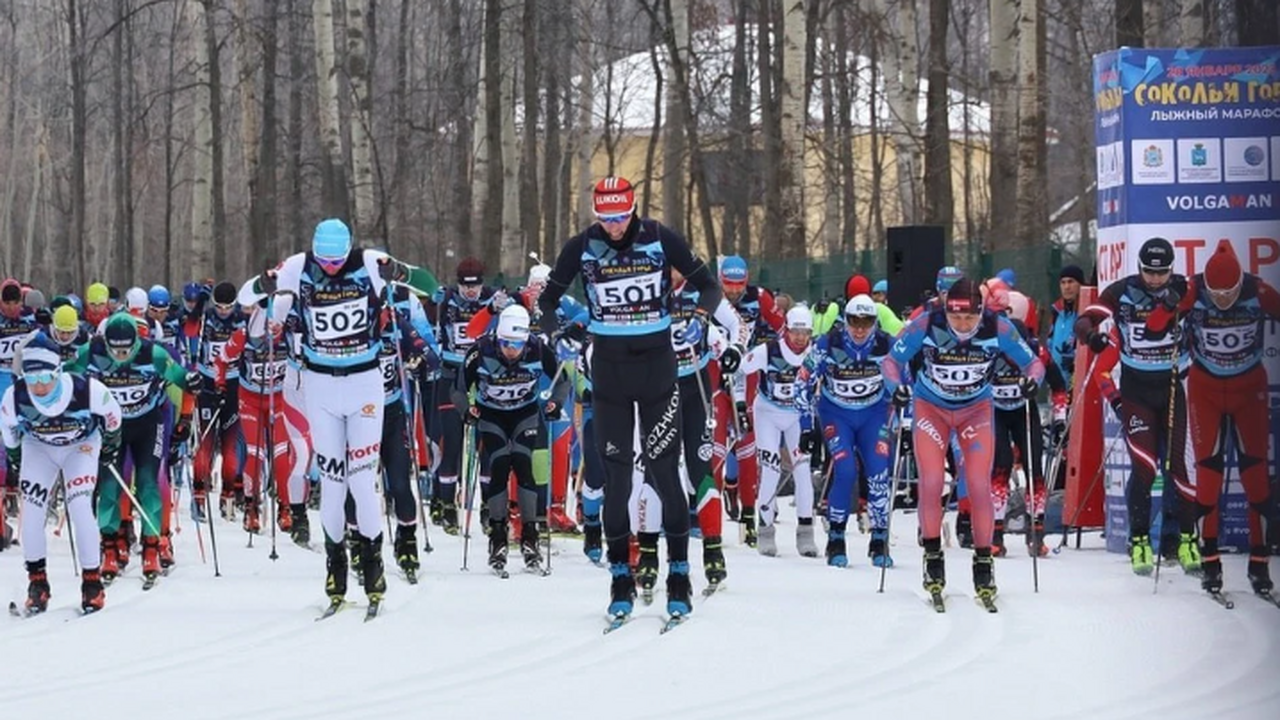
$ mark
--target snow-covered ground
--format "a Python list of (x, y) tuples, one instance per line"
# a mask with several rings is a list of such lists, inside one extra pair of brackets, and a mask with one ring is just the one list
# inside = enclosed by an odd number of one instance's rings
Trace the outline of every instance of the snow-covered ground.
[[(919, 580), (921, 563), (913, 514), (895, 517), (895, 558), (884, 595), (876, 593), (878, 574), (865, 559), (866, 536), (852, 535), (852, 569), (838, 570), (794, 554), (794, 513), (787, 507), (779, 534), (782, 557), (766, 559), (728, 537), (726, 590), (707, 601), (696, 595), (694, 616), (686, 624), (660, 637), (662, 597), (616, 633), (603, 637), (608, 573), (587, 563), (579, 541), (556, 538), (553, 575), (544, 578), (517, 572), (504, 582), (484, 571), (485, 538), (476, 532), (471, 573), (460, 572), (461, 540), (431, 529), (435, 552), (424, 557), (422, 582), (413, 588), (392, 572), (383, 616), (368, 624), (351, 608), (320, 624), (313, 621), (323, 605), (323, 556), (281, 541), (279, 561), (270, 561), (265, 536), (247, 550), (245, 533), (219, 522), (221, 578), (199, 560), (194, 529), (187, 521), (177, 538), (179, 567), (151, 592), (141, 592), (136, 555), (128, 573), (110, 588), (104, 612), (77, 618), (78, 592), (66, 539), (51, 538), (52, 607), (44, 617), (0, 620), (0, 717), (7, 718), (401, 718), (837, 718), (1161, 718), (1280, 718), (1280, 610), (1250, 596), (1241, 556), (1226, 558), (1226, 583), (1237, 607), (1227, 612), (1201, 593), (1196, 580), (1166, 567), (1156, 596), (1151, 581), (1131, 575), (1125, 558), (1103, 551), (1097, 534), (1085, 538), (1088, 550), (1067, 550), (1041, 563), (1041, 592), (1032, 593), (1031, 562), (1012, 537), (1014, 553), (997, 563), (1001, 613), (990, 616), (972, 601), (968, 550), (948, 549), (950, 610), (939, 616), (928, 607)], [(0, 587), (19, 602), (26, 592), (19, 550), (0, 553)], [(693, 541), (695, 590), (701, 590), (700, 545)]]

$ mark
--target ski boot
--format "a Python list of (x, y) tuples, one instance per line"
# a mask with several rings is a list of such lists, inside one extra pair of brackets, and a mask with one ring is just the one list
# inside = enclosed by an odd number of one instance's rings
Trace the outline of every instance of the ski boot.
[(798, 553), (803, 557), (814, 558), (818, 557), (818, 550), (814, 536), (814, 529), (812, 518), (800, 518), (796, 531), (796, 544)]
[(329, 598), (331, 610), (342, 606), (347, 589), (349, 564), (346, 549), (343, 543), (333, 541), (326, 536), (325, 540), (326, 562), (327, 573), (325, 587), (326, 594)]
[(769, 525), (762, 525), (759, 529), (756, 546), (760, 554), (769, 557), (777, 557), (778, 551), (776, 540), (776, 525), (771, 524)]
[(749, 547), (757, 547), (759, 540), (756, 523), (756, 512), (754, 507), (745, 507), (740, 510), (739, 519), (742, 527), (744, 544)]
[(1188, 574), (1195, 574), (1201, 571), (1202, 565), (1202, 556), (1194, 533), (1182, 533), (1179, 538), (1178, 553), (1178, 560), (1184, 572)]
[(259, 502), (258, 497), (250, 497), (245, 500), (242, 521), (242, 526), (245, 531), (251, 534), (259, 534), (261, 530), (261, 526)]
[(741, 508), (740, 509), (739, 493), (737, 485), (730, 485), (726, 484), (724, 488), (724, 504), (727, 516), (732, 521), (739, 521)]
[(607, 612), (610, 617), (616, 619), (624, 619), (630, 616), (634, 608), (634, 602), (636, 595), (635, 582), (629, 566), (625, 563), (610, 563), (611, 582), (610, 593), (611, 599)]
[(1251, 548), (1247, 572), (1247, 576), (1254, 592), (1261, 595), (1271, 593), (1274, 587), (1269, 571), (1267, 548), (1263, 546), (1256, 546)]
[(430, 522), (438, 527), (442, 525), (443, 519), (443, 501), (439, 498), (431, 497), (429, 503)]
[(220, 512), (224, 520), (231, 522), (235, 521), (237, 506), (234, 495), (230, 492), (229, 488), (225, 488), (223, 493), (220, 496)]
[(879, 528), (871, 530), (871, 537), (868, 548), (868, 553), (871, 559), (873, 566), (878, 567), (889, 568), (893, 567), (893, 561), (889, 552), (888, 533), (887, 529)]
[(580, 535), (581, 531), (569, 516), (565, 512), (562, 503), (551, 507), (548, 513), (547, 520), (551, 532), (574, 535)]
[(171, 534), (163, 532), (159, 539), (159, 559), (161, 571), (167, 574), (175, 563)]
[(384, 564), (382, 554), (383, 536), (381, 532), (374, 538), (370, 539), (359, 535), (361, 554), (360, 558), (361, 562), (364, 589), (371, 605), (378, 603), (382, 600), (387, 588)]
[(681, 617), (686, 616), (692, 612), (692, 588), (689, 573), (689, 563), (685, 561), (671, 561), (669, 565), (669, 570), (666, 582), (667, 590), (667, 614), (673, 617)]
[(441, 527), (445, 533), (452, 536), (456, 536), (459, 534), (458, 511), (457, 506), (452, 502), (446, 502), (442, 504), (441, 515)]
[(108, 585), (121, 573), (117, 555), (118, 541), (114, 533), (102, 532), (101, 537), (101, 546), (102, 560), (100, 570), (103, 581)]
[(358, 584), (364, 585), (363, 570), (363, 563), (361, 559), (361, 536), (356, 528), (348, 527), (345, 534), (345, 545), (348, 556), (348, 565), (356, 577)]
[(641, 597), (646, 605), (652, 603), (654, 591), (659, 574), (658, 541), (659, 537), (658, 533), (639, 533), (638, 537), (640, 554), (636, 572), (636, 579), (641, 591)]
[(993, 557), (1002, 558), (1007, 556), (1007, 548), (1004, 540), (1005, 524), (1004, 520), (995, 520), (993, 530), (993, 536), (991, 548), (991, 553)]
[(1222, 562), (1218, 551), (1218, 544), (1216, 539), (1204, 539), (1201, 552), (1202, 561), (1201, 568), (1202, 572), (1201, 581), (1202, 590), (1212, 593), (1220, 593), (1223, 586)]
[(502, 577), (506, 577), (506, 566), (508, 555), (508, 523), (504, 519), (497, 521), (490, 521), (489, 526), (488, 541), (489, 552), (488, 565), (493, 572)]
[(727, 578), (727, 570), (722, 547), (722, 540), (720, 536), (708, 536), (703, 539), (703, 550), (704, 572), (709, 586), (709, 590), (713, 591)]
[(1027, 551), (1030, 556), (1047, 557), (1050, 551), (1044, 542), (1045, 533), (1043, 517), (1038, 517), (1032, 522), (1032, 527), (1028, 529), (1026, 538), (1027, 544)]
[(161, 568), (159, 558), (159, 538), (155, 536), (144, 536), (142, 554), (142, 571), (144, 579), (143, 590), (153, 587), (159, 576)]
[(998, 592), (994, 577), (994, 564), (990, 548), (975, 548), (972, 564), (972, 571), (975, 593), (981, 598), (993, 599)]
[(584, 535), (584, 553), (593, 564), (600, 564), (603, 557), (602, 534), (602, 527), (599, 515), (587, 516), (583, 525)]
[(29, 579), (28, 594), (25, 604), (25, 611), (29, 616), (46, 611), (49, 599), (51, 594), (46, 571), (46, 559), (39, 560), (25, 563)]
[(281, 503), (277, 505), (277, 525), (280, 531), (284, 533), (290, 533), (292, 528), (292, 515), (288, 506)]
[(105, 593), (100, 571), (96, 569), (92, 570), (87, 569), (82, 572), (82, 611), (86, 614), (102, 609), (105, 603)]
[(849, 562), (847, 554), (845, 535), (846, 529), (846, 522), (834, 522), (829, 524), (827, 545), (824, 551), (828, 566), (843, 568), (848, 566)]
[(924, 539), (924, 556), (923, 583), (924, 589), (932, 595), (940, 595), (945, 587), (946, 583), (945, 570), (945, 558), (941, 546), (941, 538)]
[(538, 542), (539, 538), (539, 531), (536, 523), (532, 522), (523, 523), (520, 545), (520, 548), (526, 571), (536, 573), (543, 572), (543, 560)]
[(960, 547), (968, 549), (973, 547), (973, 537), (971, 517), (970, 513), (966, 512), (957, 513), (956, 526), (955, 524), (957, 541)]
[(1154, 559), (1150, 541), (1146, 536), (1130, 539), (1130, 551), (1131, 567), (1134, 573), (1141, 576), (1150, 575), (1154, 569)]
[(410, 584), (417, 584), (417, 574), (420, 564), (415, 525), (397, 525), (394, 543), (394, 550), (397, 564)]
[(289, 533), (292, 541), (301, 546), (308, 547), (310, 544), (310, 536), (309, 519), (306, 504), (291, 504), (289, 508), (292, 519), (291, 527)]
[(136, 538), (133, 537), (134, 530), (131, 523), (122, 523), (119, 530), (116, 534), (116, 556), (121, 575), (126, 571), (130, 561), (130, 554), (132, 545)]

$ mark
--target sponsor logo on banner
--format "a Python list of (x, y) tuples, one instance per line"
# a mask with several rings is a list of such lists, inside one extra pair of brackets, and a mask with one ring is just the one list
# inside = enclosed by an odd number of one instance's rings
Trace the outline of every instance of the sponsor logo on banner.
[(1122, 143), (1117, 142), (1104, 145), (1097, 148), (1097, 167), (1098, 189), (1103, 190), (1123, 186), (1124, 182), (1124, 155)]
[(1225, 138), (1224, 143), (1224, 181), (1229, 182), (1267, 182), (1269, 173), (1267, 148), (1269, 143), (1266, 138)]
[(1177, 177), (1178, 183), (1216, 183), (1222, 181), (1222, 169), (1220, 145), (1218, 139), (1199, 138), (1177, 139), (1178, 172)]
[(1174, 153), (1174, 141), (1170, 139), (1136, 139), (1131, 141), (1131, 151), (1134, 158), (1131, 183), (1135, 185), (1164, 184), (1173, 184), (1175, 180), (1173, 157)]
[(1176, 211), (1216, 210), (1221, 209), (1244, 209), (1273, 208), (1274, 197), (1268, 193), (1235, 194), (1215, 193), (1208, 193), (1200, 195), (1172, 195), (1165, 198), (1169, 210)]

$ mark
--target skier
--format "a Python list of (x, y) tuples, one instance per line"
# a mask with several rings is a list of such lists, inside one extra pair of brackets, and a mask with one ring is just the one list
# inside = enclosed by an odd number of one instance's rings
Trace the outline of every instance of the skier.
[(30, 520), (23, 525), (22, 546), (30, 585), (24, 611), (29, 615), (45, 611), (51, 592), (46, 570), (45, 518), (57, 478), (61, 473), (64, 505), (75, 536), (81, 539), (76, 552), (81, 569), (81, 608), (86, 614), (103, 608), (105, 598), (96, 543), (89, 541), (98, 534), (92, 507), (93, 495), (99, 476), (99, 463), (113, 465), (120, 451), (121, 409), (111, 394), (98, 380), (62, 371), (58, 347), (42, 333), (30, 339), (21, 350), (21, 377), (4, 393), (0, 406), (0, 431), (13, 474), (21, 478), (25, 515)]
[(53, 320), (49, 334), (55, 342), (61, 357), (64, 362), (72, 360), (78, 352), (80, 347), (88, 343), (90, 336), (88, 331), (79, 320), (75, 309), (72, 305), (68, 304), (57, 308), (53, 314)]
[[(480, 465), (490, 467), (489, 477), (482, 472), (480, 479), (482, 501), (489, 506), (489, 566), (496, 573), (505, 577), (508, 537), (508, 474), (516, 475), (521, 522), (521, 552), (527, 571), (542, 570), (536, 519), (539, 491), (535, 483), (532, 462), (541, 420), (539, 412), (550, 418), (558, 417), (569, 392), (569, 380), (557, 371), (558, 363), (553, 350), (529, 331), (529, 314), (521, 304), (511, 304), (501, 312), (496, 331), (479, 339), (467, 352), (453, 392), (453, 403), (466, 423), (476, 427), (481, 454), (488, 457)], [(556, 378), (548, 399), (540, 403), (539, 385), (546, 378)], [(469, 398), (475, 389), (474, 404)]]
[(437, 411), (439, 422), (434, 430), (436, 437), (432, 440), (442, 451), (431, 507), (433, 523), (438, 521), (447, 534), (458, 534), (458, 514), (455, 500), (462, 445), (462, 421), (459, 408), (452, 406), (452, 392), (466, 352), (475, 339), (466, 333), (467, 325), (478, 312), (492, 303), (496, 293), (494, 288), (484, 285), (484, 266), (478, 259), (467, 257), (456, 266), (456, 286), (438, 288), (432, 296), (432, 314), (437, 330), (436, 334), (441, 350), (442, 370), (440, 379), (435, 383)]
[(1192, 363), (1186, 382), (1192, 449), (1197, 462), (1191, 468), (1200, 516), (1204, 517), (1202, 528), (1202, 587), (1213, 593), (1222, 589), (1222, 566), (1218, 548), (1220, 520), (1219, 500), (1224, 480), (1223, 462), (1230, 428), (1234, 440), (1240, 477), (1249, 505), (1249, 559), (1247, 575), (1255, 593), (1269, 594), (1274, 586), (1270, 576), (1264, 524), (1274, 507), (1266, 471), (1267, 443), (1267, 374), (1261, 362), (1265, 332), (1264, 320), (1280, 321), (1280, 296), (1275, 288), (1253, 274), (1243, 272), (1232, 246), (1224, 240), (1208, 261), (1202, 274), (1192, 276), (1187, 292), (1172, 313), (1164, 305), (1153, 312), (1156, 328), (1173, 321), (1171, 316), (1184, 317)]
[[(1020, 382), (1024, 398), (1033, 396), (1044, 373), (1043, 366), (1007, 319), (985, 312), (979, 284), (963, 277), (949, 287), (944, 305), (913, 318), (902, 332), (882, 366), (886, 388), (899, 408), (914, 399), (912, 435), (920, 477), (919, 509), (924, 550), (924, 586), (938, 604), (945, 584), (945, 561), (941, 548), (943, 469), (947, 445), (953, 432), (957, 437), (972, 505), (974, 543), (973, 580), (977, 595), (989, 602), (997, 594), (992, 556), (993, 507), (990, 483), (993, 447), (991, 389), (990, 379), (996, 358), (1003, 353), (1019, 367), (1023, 376)], [(907, 370), (918, 356), (922, 362), (913, 384), (906, 384)]]
[(845, 568), (848, 564), (845, 534), (860, 463), (867, 480), (872, 532), (868, 552), (875, 566), (891, 567), (893, 562), (889, 552), (887, 523), (890, 507), (888, 470), (889, 454), (889, 406), (884, 392), (881, 366), (894, 340), (878, 326), (876, 304), (864, 293), (849, 299), (844, 308), (844, 324), (838, 324), (815, 342), (813, 351), (805, 359), (807, 394), (817, 396), (817, 411), (832, 465), (828, 509), (828, 539), (825, 552), (828, 565)]
[(112, 312), (110, 306), (110, 290), (104, 283), (96, 282), (86, 287), (85, 298), (85, 307), (82, 315), (91, 328), (95, 328)]
[(229, 364), (221, 389), (217, 383), (217, 369), (215, 363), (234, 333), (244, 327), (246, 318), (237, 301), (237, 288), (229, 282), (222, 282), (213, 287), (211, 307), (204, 309), (197, 329), (196, 370), (205, 378), (197, 402), (201, 435), (194, 459), (193, 476), (193, 492), (202, 497), (212, 486), (212, 466), (216, 448), (221, 454), (221, 515), (227, 519), (234, 519), (236, 507), (244, 503), (243, 476), (244, 438), (238, 415), (238, 367)]
[[(670, 338), (670, 269), (675, 267), (700, 294), (698, 308), (681, 337), (690, 344), (697, 343), (722, 295), (711, 271), (693, 255), (684, 239), (656, 221), (635, 216), (635, 190), (625, 178), (605, 177), (593, 188), (593, 205), (598, 221), (564, 244), (539, 302), (542, 328), (548, 337), (557, 337), (561, 325), (554, 311), (569, 285), (581, 276), (590, 312), (589, 331), (594, 334), (593, 391), (597, 444), (605, 465), (604, 531), (612, 580), (609, 614), (619, 623), (631, 615), (636, 587), (629, 564), (629, 514), (635, 411), (638, 406), (646, 461), (655, 479), (662, 503), (669, 569), (667, 580), (668, 612), (677, 621), (693, 610), (687, 557), (689, 520), (687, 501), (677, 473), (680, 428), (676, 361)], [(570, 325), (561, 340), (580, 346), (585, 336), (579, 325)]]
[[(23, 305), (21, 284), (15, 279), (9, 278), (0, 283), (0, 394), (14, 383), (13, 360), (20, 344), (30, 338), (38, 328), (35, 315)], [(6, 463), (0, 460), (0, 500), (16, 513), (18, 488), (16, 475), (10, 477), (6, 472)], [(4, 542), (2, 529), (0, 527), (0, 543)], [(0, 516), (6, 511), (0, 506)]]
[[(132, 461), (134, 485), (142, 521), (144, 589), (154, 584), (161, 570), (161, 547), (162, 491), (158, 476), (163, 450), (165, 383), (172, 383), (186, 393), (198, 393), (203, 381), (199, 373), (186, 371), (160, 346), (140, 336), (137, 323), (127, 314), (119, 314), (108, 319), (104, 332), (82, 347), (68, 370), (99, 380), (116, 397), (122, 416), (122, 448)], [(121, 528), (119, 483), (107, 483), (98, 489), (98, 519), (103, 553), (102, 572), (104, 582), (110, 584), (128, 563), (129, 543)], [(173, 441), (180, 443), (189, 438), (193, 399), (184, 394)], [(123, 476), (124, 452), (120, 452), (118, 462), (101, 464)]]
[(293, 311), (305, 322), (302, 347), (307, 421), (310, 427), (317, 466), (325, 486), (321, 493), (321, 519), (324, 530), (327, 561), (326, 593), (331, 601), (326, 616), (344, 607), (349, 563), (344, 548), (345, 504), (348, 493), (354, 498), (360, 546), (361, 574), (370, 605), (366, 617), (375, 617), (386, 589), (382, 553), (381, 509), (376, 492), (378, 451), (383, 428), (383, 386), (378, 357), (382, 343), (377, 322), (388, 282), (401, 282), (426, 293), (435, 292), (438, 283), (428, 270), (408, 266), (381, 252), (355, 248), (349, 228), (341, 220), (327, 219), (316, 225), (311, 251), (293, 255), (259, 277), (252, 289), (261, 294), (291, 291), (297, 299)]
[[(1176, 557), (1186, 573), (1199, 571), (1202, 557), (1195, 536), (1196, 511), (1194, 491), (1189, 483), (1185, 455), (1187, 420), (1185, 391), (1178, 375), (1186, 360), (1182, 323), (1166, 323), (1160, 319), (1174, 313), (1187, 293), (1187, 277), (1173, 273), (1174, 249), (1168, 240), (1157, 237), (1146, 240), (1139, 250), (1139, 272), (1110, 284), (1080, 316), (1075, 327), (1077, 338), (1100, 354), (1109, 344), (1099, 327), (1107, 318), (1114, 322), (1109, 335), (1116, 348), (1099, 359), (1094, 376), (1100, 389), (1122, 420), (1132, 467), (1127, 492), (1131, 568), (1138, 575), (1148, 575), (1155, 567), (1149, 535), (1151, 531), (1151, 493), (1162, 448), (1167, 459), (1166, 479), (1178, 488), (1173, 500), (1179, 534), (1177, 543), (1162, 543), (1162, 556), (1176, 549)], [(1123, 381), (1117, 392), (1109, 371), (1116, 357), (1123, 366)]]
[(817, 557), (818, 553), (813, 531), (814, 491), (810, 474), (810, 456), (819, 441), (812, 424), (812, 411), (802, 374), (812, 337), (812, 314), (807, 306), (799, 305), (788, 310), (782, 335), (752, 348), (743, 359), (739, 371), (746, 376), (758, 374), (758, 392), (752, 406), (758, 460), (760, 465), (758, 549), (761, 555), (774, 556), (778, 553), (776, 539), (777, 499), (782, 466), (779, 448), (790, 454), (798, 522), (796, 533), (797, 552), (804, 557)]

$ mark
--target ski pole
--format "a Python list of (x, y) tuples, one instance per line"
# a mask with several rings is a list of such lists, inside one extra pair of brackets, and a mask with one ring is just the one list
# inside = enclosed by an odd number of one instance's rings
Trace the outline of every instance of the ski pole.
[(154, 535), (159, 536), (159, 528), (142, 506), (133, 492), (124, 481), (117, 470), (113, 465), (106, 466), (116, 480), (120, 487), (138, 511), (146, 525), (149, 526)]
[(274, 294), (269, 297), (264, 322), (264, 337), (268, 350), (268, 369), (269, 375), (266, 379), (269, 390), (268, 399), (268, 425), (263, 429), (269, 445), (266, 454), (266, 466), (265, 472), (269, 483), (261, 490), (267, 493), (270, 503), (270, 513), (269, 517), (271, 546), (269, 557), (272, 561), (278, 560), (277, 543), (278, 506), (277, 498), (278, 492), (274, 463), (276, 449), (274, 428), (276, 417), (274, 400), (276, 392), (283, 389), (283, 372), (280, 376), (280, 388), (276, 384), (276, 370), (274, 350), (275, 338), (271, 326), (274, 313)]
[(1022, 459), (1023, 471), (1025, 481), (1024, 500), (1024, 510), (1026, 517), (1026, 531), (1028, 535), (1028, 546), (1031, 550), (1034, 592), (1038, 593), (1039, 587), (1038, 561), (1039, 557), (1039, 546), (1042, 541), (1036, 533), (1034, 520), (1035, 516), (1034, 507), (1034, 499), (1035, 495), (1033, 465), (1035, 461), (1033, 457), (1031, 424), (1033, 404), (1031, 397), (1024, 400), (1025, 449)]
[[(1165, 437), (1165, 448), (1163, 462), (1163, 473), (1167, 486), (1172, 478), (1170, 472), (1176, 409), (1177, 391), (1179, 383), (1179, 373), (1180, 341), (1175, 337), (1171, 352), (1170, 383), (1167, 417), (1167, 429)], [(1156, 558), (1154, 576), (1153, 594), (1158, 594), (1160, 570), (1162, 562), (1158, 548), (1163, 545), (1162, 538), (1157, 538), (1157, 550), (1154, 554)], [(1169, 331), (1173, 335), (1177, 330), (1179, 319), (1176, 310)], [(1160, 513), (1163, 513), (1164, 499), (1163, 493), (1168, 491), (1167, 487), (1162, 492)], [(1178, 492), (1176, 479), (1173, 483), (1174, 493)], [(1149, 495), (1145, 501), (1150, 502)]]
[[(423, 551), (430, 554), (433, 550), (429, 537), (429, 530), (430, 520), (427, 506), (428, 500), (427, 491), (414, 481), (418, 495), (418, 512), (419, 524), (423, 531)], [(418, 444), (417, 430), (420, 412), (425, 411), (425, 407), (415, 408), (411, 419), (410, 432), (412, 440), (412, 462), (416, 465), (421, 449)], [(421, 401), (421, 390), (416, 376), (409, 382), (415, 397), (419, 400), (418, 405), (424, 405)], [(430, 446), (430, 439), (427, 435), (428, 448)]]
[[(207, 564), (207, 560), (202, 531), (201, 524), (198, 518), (193, 518), (197, 534), (198, 548), (201, 556), (202, 564)], [(191, 473), (189, 466), (191, 462), (190, 456), (181, 458), (177, 466), (178, 469), (186, 468), (189, 482)], [(192, 487), (193, 501), (194, 499), (194, 488)], [(196, 507), (199, 507), (197, 502)]]
[(1087, 369), (1086, 373), (1073, 401), (1066, 420), (1066, 430), (1063, 435), (1054, 445), (1053, 453), (1050, 457), (1051, 461), (1045, 477), (1055, 482), (1060, 468), (1063, 455), (1066, 449), (1068, 434), (1079, 407), (1082, 405), (1082, 396), (1091, 379), (1100, 354), (1094, 354)]
[[(554, 483), (552, 476), (554, 469), (552, 454), (554, 450), (555, 440), (553, 433), (552, 421), (544, 416), (543, 421), (547, 436), (547, 481), (544, 516), (543, 520), (546, 530), (545, 548), (547, 559), (546, 572), (551, 573), (551, 529), (549, 521), (549, 512), (552, 502), (552, 487)], [(568, 366), (568, 361), (559, 363), (556, 373), (548, 387), (540, 393), (540, 399), (543, 406), (549, 401), (552, 395), (552, 390)], [(560, 413), (564, 414), (564, 408), (556, 408)]]
[(468, 562), (472, 511), (473, 475), (478, 461), (471, 457), (475, 449), (475, 427), (472, 425), (465, 430), (462, 460), (463, 464), (464, 484), (464, 500), (465, 506), (463, 536), (463, 560), (461, 570), (469, 571)]
[[(892, 474), (885, 528), (885, 553), (889, 553), (889, 544), (891, 537), (892, 518), (901, 468), (904, 462), (903, 454), (901, 450), (902, 444), (902, 435), (905, 423), (905, 407), (900, 407), (897, 414), (897, 426), (894, 449), (896, 455)], [(883, 593), (884, 589), (888, 563), (881, 563), (878, 593)]]
[(75, 529), (69, 518), (68, 500), (66, 492), (65, 477), (59, 483), (60, 492), (62, 500), (62, 516), (59, 527), (65, 522), (68, 527), (68, 537), (71, 551), (73, 566), (73, 572), (76, 577), (80, 577), (80, 570), (76, 548), (75, 535)]
[(1069, 529), (1075, 527), (1084, 508), (1084, 499), (1090, 496), (1103, 476), (1105, 468), (1116, 446), (1114, 438), (1107, 442), (1107, 450), (1097, 468), (1085, 494), (1081, 498), (1070, 522), (1063, 525), (1063, 532), (1061, 541), (1054, 549), (1054, 554), (1059, 554), (1062, 548), (1066, 546), (1068, 542)]

